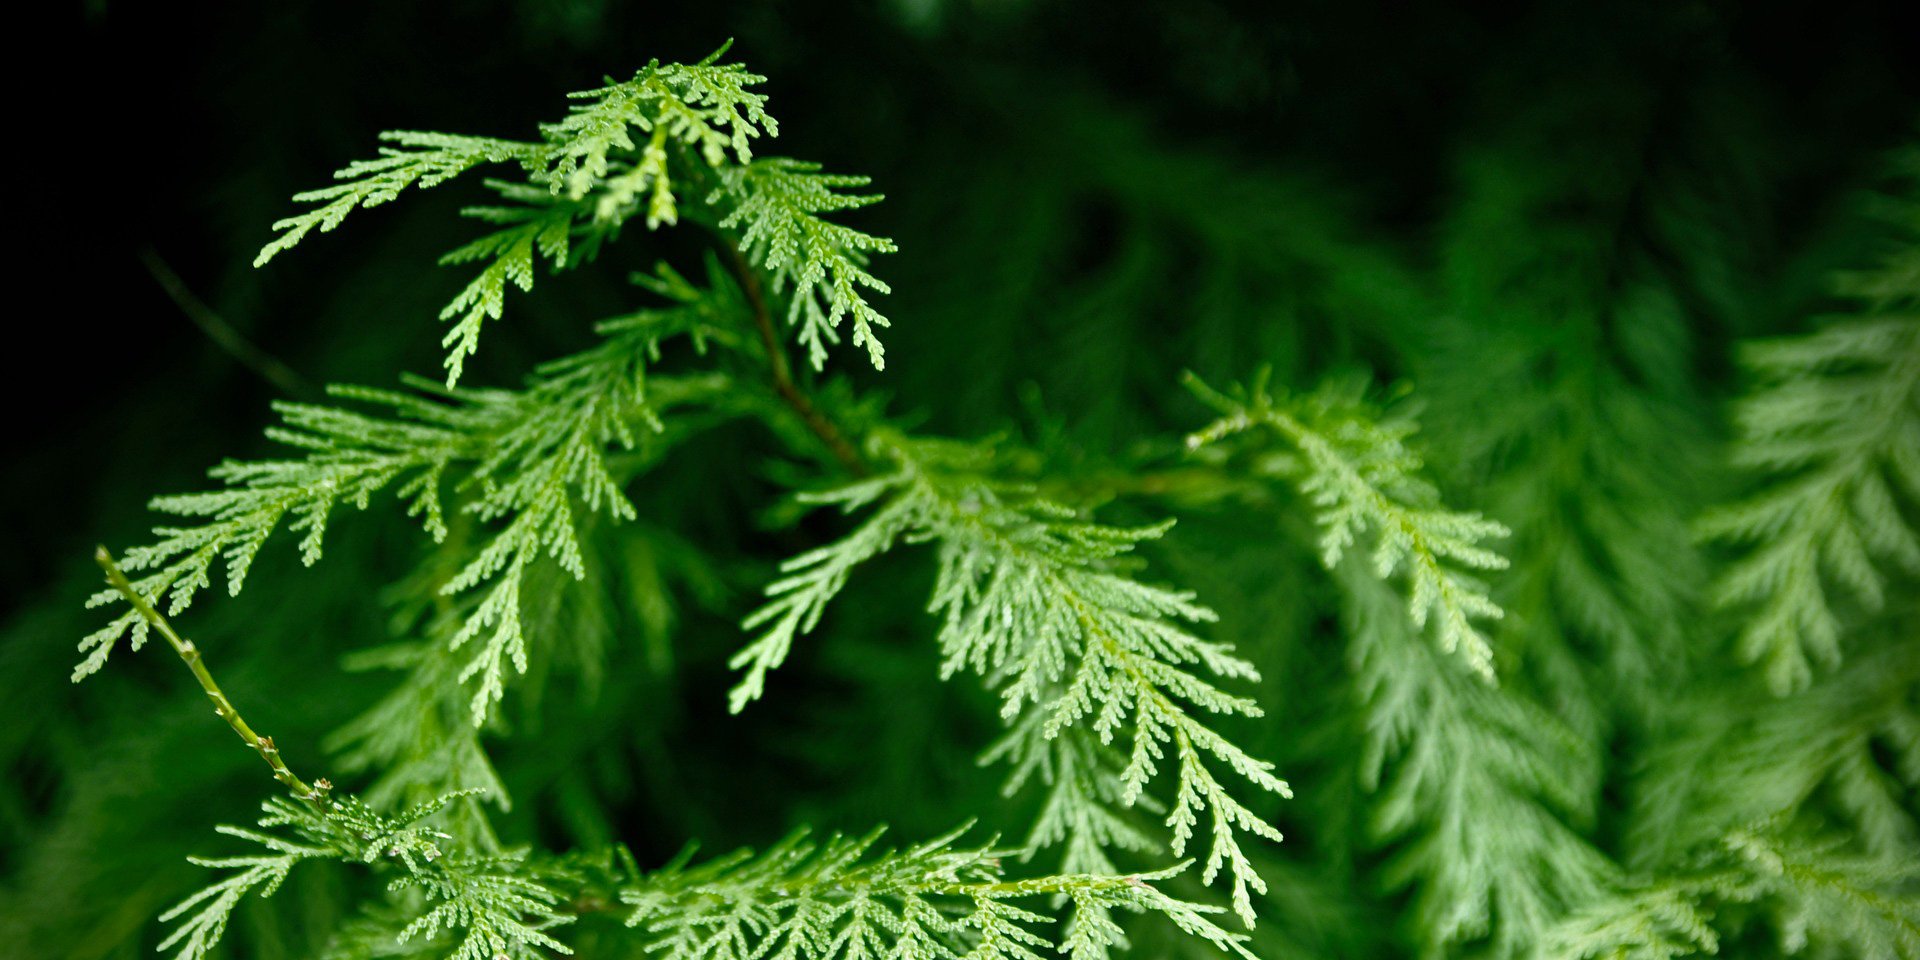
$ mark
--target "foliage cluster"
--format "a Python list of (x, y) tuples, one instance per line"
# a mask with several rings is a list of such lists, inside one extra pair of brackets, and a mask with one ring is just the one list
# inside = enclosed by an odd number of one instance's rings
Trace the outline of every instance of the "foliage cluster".
[[(984, 72), (940, 93), (959, 119), (911, 145), (853, 107), (890, 192), (772, 149), (807, 132), (775, 120), (765, 78), (719, 52), (582, 90), (524, 141), (404, 130), (297, 201), (254, 260), (283, 272), (344, 222), (377, 236), (372, 207), (459, 184), (492, 198), (460, 212), (484, 229), (440, 259), (467, 274), (443, 308), (442, 375), (275, 400), (270, 453), (220, 461), (206, 490), (156, 497), (148, 542), (108, 553), (86, 631), (49, 612), (0, 653), (0, 678), (44, 667), (48, 633), (80, 634), (76, 702), (105, 701), (95, 734), (0, 737), (0, 757), (29, 784), (43, 763), (66, 779), (57, 816), (21, 787), (0, 791), (0, 839), (23, 855), (1, 878), (0, 940), (101, 957), (155, 944), (173, 960), (242, 956), (800, 960), (1104, 960), (1116, 956), (1662, 959), (1702, 955), (1920, 959), (1920, 527), (1920, 153), (1909, 125), (1858, 147), (1821, 209), (1757, 212), (1791, 174), (1744, 165), (1775, 133), (1745, 119), (1733, 71), (1666, 62), (1706, 29), (1657, 18), (1640, 48), (1543, 67), (1524, 51), (1488, 69), (1494, 91), (1536, 81), (1524, 103), (1434, 136), (1445, 184), (1412, 241), (1313, 173), (1239, 165), (1068, 84)], [(177, 825), (262, 813), (180, 868)], [(178, 670), (177, 658), (247, 749), (225, 751)], [(1176, 96), (1230, 104), (1253, 82), (1223, 72)], [(97, 917), (97, 933), (55, 933), (60, 914)], [(1578, 48), (1543, 26), (1539, 50)], [(701, 858), (696, 837), (741, 850)]]

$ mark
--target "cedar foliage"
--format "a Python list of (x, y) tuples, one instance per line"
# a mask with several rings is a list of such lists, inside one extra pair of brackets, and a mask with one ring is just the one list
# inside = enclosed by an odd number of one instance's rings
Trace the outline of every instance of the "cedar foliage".
[[(98, 567), (9, 621), (0, 667), (17, 718), (0, 728), (0, 943), (23, 956), (638, 957), (738, 960), (1040, 960), (1044, 957), (1920, 958), (1920, 530), (1920, 83), (1870, 28), (1830, 26), (1860, 61), (1778, 80), (1769, 12), (1645, 4), (1490, 19), (1420, 6), (1392, 26), (1356, 12), (921, 3), (812, 21), (777, 5), (688, 13), (666, 36), (611, 41), (636, 13), (520, 2), (486, 9), (536, 64), (553, 49), (596, 58), (584, 72), (475, 63), (424, 103), (513, 137), (390, 131), (315, 190), (253, 183), (225, 262), (258, 266), (212, 300), (301, 322), (246, 331), (334, 384), (315, 391), (281, 371), (246, 436), (208, 425), (183, 374), (124, 388), (138, 405), (100, 490), (107, 508), (56, 542), (104, 539)], [(1385, 43), (1392, 77), (1463, 104), (1398, 124), (1404, 93), (1369, 76)], [(301, 152), (293, 100), (258, 114), (257, 150)], [(278, 90), (323, 111), (339, 89), (302, 82)], [(146, 538), (123, 506), (159, 490)], [(196, 487), (188, 450), (222, 457)]]

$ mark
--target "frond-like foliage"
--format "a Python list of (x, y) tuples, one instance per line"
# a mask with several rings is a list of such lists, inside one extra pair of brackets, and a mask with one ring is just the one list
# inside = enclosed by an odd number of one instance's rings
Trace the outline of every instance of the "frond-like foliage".
[(204, 868), (237, 871), (202, 889), (163, 912), (158, 919), (164, 923), (179, 921), (173, 931), (159, 943), (159, 951), (175, 950), (174, 960), (196, 960), (207, 955), (223, 936), (232, 913), (249, 892), (268, 898), (280, 888), (293, 868), (302, 861), (336, 856), (332, 849), (308, 845), (238, 827), (224, 826), (217, 828), (220, 833), (261, 845), (267, 852), (253, 855), (215, 858), (191, 857), (189, 861)]
[[(1714, 411), (1695, 375), (1722, 337), (1755, 321), (1750, 289), (1727, 280), (1755, 267), (1748, 209), (1759, 186), (1747, 162), (1752, 141), (1725, 87), (1690, 87), (1669, 97), (1633, 85), (1619, 63), (1576, 57), (1519, 110), (1506, 103), (1486, 103), (1485, 129), (1467, 140), (1449, 167), (1455, 192), (1438, 245), (1446, 299), (1428, 325), (1431, 336), (1411, 358), (1430, 432), (1428, 447), (1453, 496), (1512, 528), (1503, 550), (1513, 561), (1494, 594), (1509, 614), (1492, 633), (1508, 661), (1502, 675), (1589, 740), (1607, 740), (1619, 724), (1658, 711), (1658, 690), (1709, 637), (1697, 602), (1707, 565), (1688, 527), (1714, 489), (1716, 453), (1705, 425)], [(1584, 770), (1582, 791), (1595, 798), (1602, 767)]]
[(489, 182), (510, 204), (465, 211), (499, 229), (443, 256), (442, 264), (484, 263), (482, 270), (440, 313), (452, 326), (444, 338), (448, 388), (456, 385), (487, 321), (501, 318), (509, 285), (529, 292), (541, 260), (557, 271), (585, 262), (632, 217), (643, 214), (648, 229), (679, 223), (681, 211), (675, 184), (697, 185), (718, 222), (772, 275), (776, 293), (790, 289), (789, 317), (815, 368), (821, 367), (842, 317), (852, 317), (854, 346), (863, 346), (877, 369), (883, 360), (875, 329), (888, 325), (861, 291), (889, 292), (865, 267), (869, 254), (894, 250), (892, 242), (827, 220), (822, 215), (875, 203), (880, 197), (842, 195), (835, 190), (865, 185), (866, 178), (822, 175), (816, 165), (781, 159), (754, 161), (751, 140), (778, 135), (778, 125), (753, 87), (765, 80), (738, 64), (721, 64), (724, 47), (696, 65), (651, 63), (627, 80), (571, 95), (578, 101), (564, 120), (542, 126), (539, 141), (523, 142), (416, 132), (389, 132), (379, 159), (353, 163), (334, 174), (339, 184), (294, 196), (315, 207), (274, 224), (280, 234), (262, 249), (254, 263), (261, 266), (314, 231), (331, 232), (354, 210), (391, 201), (409, 187), (432, 188), (478, 166), (514, 162), (522, 168), (524, 182)]
[(1278, 840), (1280, 834), (1221, 783), (1213, 765), (1225, 766), (1263, 791), (1291, 795), (1268, 762), (1252, 757), (1206, 725), (1198, 714), (1259, 716), (1257, 704), (1222, 690), (1207, 677), (1254, 680), (1255, 668), (1224, 645), (1197, 638), (1185, 625), (1214, 619), (1189, 593), (1146, 584), (1129, 575), (1130, 555), (1140, 543), (1162, 536), (1168, 525), (1133, 528), (1100, 525), (987, 474), (991, 459), (971, 444), (904, 439), (884, 447), (893, 469), (883, 475), (807, 499), (853, 511), (875, 505), (874, 512), (849, 536), (786, 562), (785, 577), (768, 587), (769, 602), (745, 621), (763, 633), (732, 660), (746, 675), (732, 694), (735, 710), (762, 694), (767, 673), (785, 660), (794, 638), (813, 629), (853, 568), (903, 541), (936, 543), (938, 570), (929, 609), (939, 618), (943, 676), (974, 671), (1002, 695), (1002, 716), (1030, 745), (998, 751), (1016, 758), (1036, 752), (1070, 728), (1085, 727), (1104, 744), (1119, 740), (1128, 752), (1119, 776), (1119, 803), (1135, 803), (1170, 754), (1177, 784), (1168, 818), (1174, 852), (1182, 854), (1200, 827), (1212, 838), (1201, 878), (1210, 883), (1224, 867), (1233, 877), (1235, 907), (1251, 923), (1251, 892), (1265, 889), (1239, 845), (1240, 831)]
[(541, 956), (544, 950), (569, 955), (572, 951), (545, 931), (572, 919), (553, 910), (560, 897), (535, 879), (510, 873), (465, 869), (446, 869), (438, 871), (417, 870), (395, 880), (396, 889), (418, 888), (432, 906), (400, 932), (396, 941), (403, 945), (413, 939), (434, 940), (445, 934), (456, 943), (448, 960), (496, 960), (500, 957)]
[[(736, 63), (649, 64), (569, 96), (520, 140), (397, 131), (273, 227), (259, 265), (390, 200), (465, 179), (464, 233), (432, 244), (455, 269), (434, 376), (311, 399), (295, 369), (383, 372), (419, 342), (297, 321), (245, 343), (273, 304), (364, 314), (354, 290), (399, 291), (411, 273), (374, 247), (323, 288), (214, 282), (204, 305), (152, 254), (155, 279), (232, 356), (302, 402), (277, 403), (266, 450), (216, 466), (205, 490), (154, 499), (158, 529), (122, 557), (98, 551), (111, 591), (46, 582), (61, 608), (23, 612), (0, 644), (0, 944), (49, 956), (318, 957), (328, 960), (1082, 960), (1333, 957), (1349, 960), (1920, 960), (1920, 263), (1920, 151), (1854, 216), (1837, 179), (1910, 128), (1912, 72), (1853, 57), (1754, 52), (1771, 24), (1840, 39), (1880, 24), (1712, 4), (1558, 6), (1490, 20), (1417, 8), (1345, 37), (1332, 4), (1221, 21), (1214, 3), (1139, 10), (915, 0), (856, 28), (783, 8), (739, 19), (819, 106), (806, 136), (883, 184), (777, 155), (764, 77)], [(169, 234), (161, 213), (216, 196), (224, 213), (181, 239), (221, 243), (225, 217), (279, 202), (216, 169), (273, 170), (346, 125), (315, 111), (339, 64), (292, 56), (303, 32), (277, 27), (248, 53), (316, 91), (263, 90), (239, 122), (189, 122), (174, 152), (126, 137), (159, 198), (122, 176), (59, 222)], [(86, 468), (66, 496), (170, 466), (180, 424), (209, 424), (198, 377), (86, 421), (82, 459), (60, 459), (74, 412), (25, 434), (22, 543), (67, 535), (32, 458)], [(481, 13), (568, 23), (567, 42), (487, 61), (532, 77), (630, 37), (647, 17), (538, 0)], [(257, 824), (219, 828), (224, 855), (181, 862), (180, 827), (269, 780), (283, 787)], [(144, 644), (192, 674), (167, 687), (137, 672), (47, 688), (73, 655), (39, 639), (84, 634), (75, 680)], [(391, 83), (406, 112), (520, 108), (471, 86)], [(831, 828), (891, 821), (913, 839), (974, 819), (1011, 831), (1007, 845), (952, 833), (897, 846)], [(462, 41), (424, 41), (404, 9), (378, 22), (425, 65)], [(811, 822), (768, 849), (698, 859), (688, 837), (746, 841)], [(205, 73), (224, 112), (262, 73), (220, 61)], [(1262, 371), (1240, 386), (1174, 385), (1184, 368)], [(1089, 14), (1150, 40), (1110, 49), (1084, 35)], [(633, 292), (594, 274), (535, 280), (653, 260)], [(247, 750), (214, 749), (205, 696)], [(842, 349), (885, 371), (828, 376)], [(473, 382), (481, 340), (508, 380)]]
[[(1633, 864), (1647, 879), (1642, 886), (1594, 900), (1562, 924), (1555, 942), (1583, 945), (1584, 956), (1660, 956), (1639, 945), (1661, 923), (1677, 938), (1684, 932), (1705, 950), (1760, 920), (1773, 929), (1783, 951), (1847, 957), (1913, 957), (1920, 946), (1920, 901), (1913, 864), (1920, 861), (1920, 834), (1909, 799), (1920, 781), (1920, 656), (1904, 625), (1867, 634), (1868, 641), (1842, 667), (1789, 698), (1769, 698), (1756, 689), (1676, 703), (1664, 744), (1649, 753), (1634, 815)], [(1673, 924), (1695, 914), (1713, 921), (1713, 928), (1697, 933)]]
[(1633, 817), (1635, 864), (1650, 871), (1681, 862), (1695, 850), (1736, 830), (1793, 811), (1824, 833), (1851, 837), (1857, 849), (1893, 861), (1920, 856), (1920, 823), (1909, 797), (1920, 787), (1920, 648), (1912, 643), (1902, 617), (1837, 669), (1791, 697), (1772, 699), (1748, 690), (1690, 697), (1671, 706), (1670, 731), (1658, 748), (1647, 751)]
[[(541, 128), (548, 150), (544, 178), (555, 192), (577, 200), (586, 196), (603, 183), (608, 184), (611, 203), (601, 214), (619, 210), (649, 186), (656, 194), (649, 216), (673, 222), (672, 203), (663, 145), (669, 141), (690, 147), (709, 167), (720, 167), (731, 158), (742, 165), (752, 160), (751, 139), (778, 134), (778, 123), (765, 112), (766, 97), (750, 89), (766, 80), (739, 64), (719, 64), (726, 46), (699, 63), (687, 65), (651, 63), (629, 80), (569, 95), (580, 102), (565, 120)], [(635, 131), (649, 138), (640, 162), (631, 164), (620, 157), (636, 149)]]
[[(269, 800), (261, 826), (278, 834), (222, 827), (221, 833), (263, 845), (268, 854), (194, 862), (213, 868), (239, 870), (175, 906), (165, 920), (199, 907), (163, 945), (180, 947), (173, 960), (201, 960), (217, 943), (236, 905), (250, 890), (269, 897), (302, 860), (336, 860), (391, 876), (389, 904), (346, 929), (333, 945), (335, 956), (401, 955), (424, 951), (458, 960), (537, 957), (575, 952), (557, 937), (580, 903), (622, 902), (630, 908), (625, 922), (637, 940), (628, 948), (677, 960), (749, 960), (760, 957), (831, 960), (894, 956), (940, 960), (1037, 960), (1048, 952), (1086, 960), (1125, 940), (1120, 928), (1105, 917), (1114, 912), (1158, 915), (1183, 934), (1247, 960), (1246, 936), (1221, 929), (1213, 918), (1224, 910), (1175, 899), (1156, 885), (1183, 872), (1185, 865), (1143, 874), (1005, 878), (1001, 850), (959, 846), (960, 831), (901, 850), (876, 852), (877, 831), (859, 839), (837, 836), (812, 843), (802, 831), (757, 856), (744, 851), (694, 865), (691, 848), (661, 869), (641, 874), (622, 850), (543, 861), (473, 856), (426, 822), (456, 797), (446, 796), (388, 818), (352, 798), (322, 799), (311, 805)], [(1064, 902), (1099, 922), (1077, 922), (1056, 944), (1049, 936), (1058, 923), (1049, 911)]]
[(1600, 899), (1568, 917), (1548, 936), (1545, 955), (1561, 960), (1658, 960), (1718, 953), (1723, 936), (1712, 922), (1724, 914), (1743, 919), (1764, 915), (1780, 932), (1782, 952), (1847, 958), (1905, 960), (1920, 957), (1920, 901), (1912, 893), (1920, 872), (1912, 859), (1865, 855), (1849, 849), (1844, 838), (1809, 836), (1778, 820), (1736, 829), (1702, 851), (1685, 868), (1649, 886)]
[(1488, 938), (1498, 956), (1525, 956), (1564, 912), (1597, 896), (1613, 876), (1613, 866), (1579, 832), (1582, 799), (1575, 793), (1590, 747), (1548, 711), (1507, 687), (1484, 684), (1463, 665), (1420, 640), (1392, 589), (1350, 556), (1334, 573), (1342, 595), (1351, 664), (1366, 725), (1360, 771), (1366, 786), (1382, 791), (1371, 822), (1378, 838), (1399, 843), (1389, 879), (1416, 890), (1415, 908), (1423, 938), (1436, 953), (1458, 943)]
[(201, 960), (216, 946), (236, 906), (249, 890), (270, 897), (297, 863), (312, 860), (336, 860), (395, 873), (394, 889), (421, 889), (429, 906), (402, 929), (397, 943), (454, 934), (457, 944), (451, 956), (460, 960), (514, 960), (545, 955), (539, 951), (572, 952), (544, 931), (573, 919), (553, 911), (560, 897), (528, 874), (520, 861), (469, 857), (447, 844), (450, 838), (424, 822), (456, 798), (451, 794), (388, 818), (352, 798), (318, 799), (308, 805), (277, 798), (266, 802), (260, 827), (280, 834), (222, 826), (220, 833), (265, 846), (267, 854), (193, 861), (208, 868), (240, 871), (201, 890), (162, 916), (170, 921), (199, 906), (162, 944), (162, 950), (179, 947), (172, 960)]
[(1790, 947), (1804, 944), (1862, 959), (1878, 957), (1912, 960), (1920, 955), (1920, 898), (1913, 894), (1920, 881), (1920, 862), (1911, 857), (1891, 858), (1860, 854), (1850, 850), (1846, 838), (1801, 836), (1789, 830), (1765, 825), (1734, 832), (1724, 842), (1727, 857), (1752, 881), (1758, 895), (1767, 897)]
[(1476, 574), (1506, 568), (1507, 561), (1484, 544), (1509, 535), (1505, 527), (1480, 515), (1446, 508), (1409, 441), (1415, 424), (1369, 406), (1359, 378), (1333, 380), (1310, 394), (1274, 396), (1263, 372), (1247, 386), (1224, 394), (1189, 376), (1189, 388), (1221, 416), (1186, 439), (1191, 456), (1217, 469), (1279, 480), (1304, 498), (1318, 532), (1318, 558), (1339, 591), (1348, 655), (1363, 725), (1358, 769), (1364, 788), (1380, 792), (1371, 820), (1375, 838), (1396, 845), (1388, 882), (1413, 889), (1421, 934), (1436, 955), (1464, 942), (1486, 941), (1498, 956), (1524, 956), (1563, 912), (1595, 895), (1611, 875), (1606, 858), (1579, 835), (1578, 771), (1592, 763), (1574, 730), (1519, 692), (1493, 684), (1494, 647), (1478, 623), (1503, 615)]
[(1733, 460), (1767, 478), (1765, 486), (1746, 500), (1718, 509), (1701, 523), (1706, 536), (1748, 548), (1718, 582), (1717, 601), (1744, 613), (1738, 648), (1744, 659), (1761, 664), (1776, 693), (1804, 688), (1816, 667), (1833, 668), (1842, 658), (1847, 599), (1870, 612), (1882, 606), (1891, 574), (1905, 582), (1920, 572), (1920, 537), (1909, 518), (1920, 497), (1920, 162), (1908, 156), (1906, 194), (1886, 198), (1885, 208), (1896, 222), (1899, 244), (1876, 268), (1843, 276), (1838, 290), (1859, 305), (1860, 316), (1836, 319), (1818, 333), (1747, 344), (1741, 359), (1756, 382), (1735, 413), (1739, 434)]
[(787, 323), (799, 327), (798, 338), (815, 370), (824, 366), (828, 344), (837, 343), (842, 319), (852, 320), (852, 345), (865, 348), (876, 370), (884, 367), (884, 352), (875, 332), (890, 323), (870, 305), (863, 291), (888, 294), (889, 286), (866, 269), (871, 254), (894, 252), (893, 242), (826, 219), (823, 215), (869, 206), (883, 197), (840, 192), (868, 186), (867, 177), (826, 174), (815, 164), (775, 158), (720, 170), (721, 185), (709, 202), (733, 201), (734, 206), (719, 223), (724, 228), (739, 230), (745, 255), (773, 276), (773, 291), (789, 296)]
[(1542, 945), (1542, 955), (1559, 960), (1667, 960), (1719, 953), (1720, 937), (1713, 926), (1711, 913), (1703, 908), (1692, 886), (1661, 885), (1624, 892), (1579, 909), (1549, 931)]
[(479, 166), (514, 161), (534, 170), (542, 165), (542, 144), (416, 131), (388, 131), (380, 139), (394, 145), (380, 148), (378, 159), (356, 161), (334, 173), (335, 185), (295, 194), (295, 202), (316, 205), (309, 210), (276, 222), (272, 228), (281, 233), (258, 253), (254, 262), (258, 267), (302, 241), (311, 231), (331, 232), (353, 211), (389, 202), (411, 187), (423, 189), (435, 187)]
[(1422, 461), (1405, 443), (1414, 428), (1410, 422), (1381, 419), (1362, 403), (1357, 382), (1337, 383), (1297, 398), (1271, 396), (1264, 372), (1247, 387), (1228, 396), (1189, 376), (1189, 388), (1222, 417), (1188, 437), (1188, 448), (1197, 452), (1247, 432), (1265, 429), (1288, 445), (1286, 452), (1268, 453), (1255, 462), (1256, 469), (1294, 483), (1313, 505), (1321, 531), (1320, 550), (1323, 566), (1333, 571), (1349, 549), (1366, 543), (1374, 575), (1386, 580), (1403, 571), (1408, 585), (1408, 610), (1416, 629), (1432, 622), (1440, 649), (1460, 656), (1476, 673), (1493, 678), (1493, 652), (1475, 620), (1498, 619), (1504, 613), (1470, 571), (1503, 570), (1507, 560), (1481, 544), (1508, 535), (1506, 527), (1477, 513), (1454, 511), (1441, 504), (1435, 487), (1421, 475)]
[(1046, 904), (1072, 903), (1084, 915), (1120, 911), (1160, 915), (1185, 934), (1248, 960), (1245, 936), (1220, 929), (1211, 918), (1220, 910), (1174, 899), (1154, 885), (1179, 873), (1182, 868), (1122, 876), (1069, 875), (1021, 880), (1003, 880), (1001, 851), (958, 846), (958, 832), (902, 850), (874, 853), (877, 832), (862, 838), (834, 837), (815, 843), (798, 833), (757, 856), (742, 852), (692, 866), (691, 852), (621, 891), (621, 899), (634, 908), (626, 923), (644, 934), (647, 952), (671, 960), (752, 960), (766, 956), (793, 960), (849, 960), (893, 956), (913, 960), (1038, 960), (1049, 953), (1085, 960), (1124, 940), (1112, 922), (1074, 924), (1057, 944), (1045, 932), (1055, 921)]
[[(299, 533), (302, 562), (318, 562), (329, 519), (342, 503), (366, 509), (376, 494), (392, 488), (435, 541), (447, 536), (446, 490), (460, 497), (457, 508), (494, 531), (439, 588), (443, 594), (478, 598), (448, 644), (471, 651), (457, 679), (476, 682), (470, 708), (477, 723), (501, 697), (508, 664), (524, 673), (526, 660), (520, 591), (529, 567), (545, 556), (576, 577), (585, 575), (577, 519), (581, 510), (627, 521), (635, 515), (609, 456), (635, 449), (661, 429), (659, 410), (711, 401), (724, 391), (724, 380), (715, 376), (648, 380), (644, 369), (666, 337), (728, 338), (738, 310), (716, 265), (707, 291), (666, 270), (652, 287), (678, 304), (602, 323), (603, 342), (588, 351), (540, 367), (522, 391), (448, 389), (417, 382), (413, 393), (343, 386), (332, 393), (363, 408), (295, 403), (277, 404), (283, 422), (268, 437), (305, 454), (297, 459), (225, 462), (210, 473), (225, 489), (155, 499), (153, 509), (201, 523), (157, 528), (158, 542), (127, 551), (125, 562), (138, 592), (173, 615), (183, 611), (223, 564), (230, 593), (238, 594), (259, 551), (279, 527)], [(131, 607), (82, 643), (86, 656), (73, 674), (76, 680), (98, 670), (123, 635), (138, 649), (149, 627)], [(106, 589), (92, 597), (92, 605), (115, 603), (118, 595)]]
[(1011, 768), (1004, 790), (1009, 796), (1035, 782), (1046, 794), (1024, 845), (1031, 852), (1060, 846), (1062, 870), (1071, 873), (1111, 874), (1115, 871), (1114, 852), (1153, 853), (1162, 845), (1128, 813), (1135, 805), (1154, 813), (1165, 813), (1163, 804), (1134, 790), (1125, 778), (1127, 755), (1109, 747), (1095, 732), (1075, 727), (1050, 738), (1032, 728), (1047, 722), (1043, 713), (1032, 712), (980, 757), (986, 763), (1004, 762)]

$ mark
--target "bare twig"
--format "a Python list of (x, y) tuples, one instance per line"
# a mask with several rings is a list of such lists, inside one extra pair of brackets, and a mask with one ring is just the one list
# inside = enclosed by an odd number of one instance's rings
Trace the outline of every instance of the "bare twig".
[(760, 280), (737, 246), (724, 236), (720, 241), (729, 268), (747, 299), (768, 360), (774, 390), (846, 469), (857, 477), (870, 474), (869, 467), (845, 435), (811, 400), (797, 385), (793, 378), (791, 365), (775, 329)]
[(138, 253), (139, 259), (167, 295), (195, 325), (221, 348), (242, 365), (288, 395), (305, 398), (317, 397), (320, 393), (312, 384), (282, 361), (263, 350), (228, 323), (193, 292), (152, 247), (142, 247)]

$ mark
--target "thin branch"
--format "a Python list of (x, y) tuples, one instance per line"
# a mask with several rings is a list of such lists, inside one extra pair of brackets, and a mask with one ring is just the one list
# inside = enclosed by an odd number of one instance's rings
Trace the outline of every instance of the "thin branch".
[(271, 737), (257, 734), (237, 711), (206, 668), (197, 646), (179, 634), (159, 611), (133, 586), (105, 547), (99, 546), (94, 557), (111, 584), (155, 630), (164, 637), (187, 666), (213, 703), (218, 714), (248, 746), (255, 750), (273, 771), (274, 777), (286, 786), (297, 798), (322, 807), (331, 785), (326, 779), (317, 780), (311, 788), (291, 771), (281, 756)]
[(772, 384), (776, 392), (850, 473), (862, 477), (870, 474), (870, 468), (841, 430), (819, 409), (794, 381), (790, 362), (775, 329), (760, 280), (738, 247), (728, 238), (721, 236), (720, 241), (729, 268), (747, 299), (768, 360)]
[(259, 347), (227, 322), (195, 294), (152, 247), (141, 247), (137, 256), (160, 287), (191, 321), (217, 345), (242, 365), (288, 395), (303, 398), (316, 398), (321, 393), (312, 384), (286, 364)]

